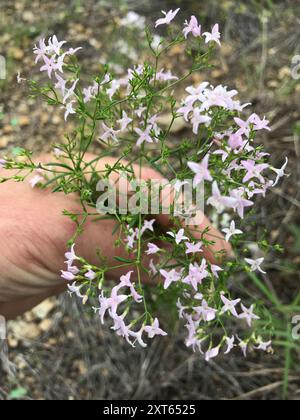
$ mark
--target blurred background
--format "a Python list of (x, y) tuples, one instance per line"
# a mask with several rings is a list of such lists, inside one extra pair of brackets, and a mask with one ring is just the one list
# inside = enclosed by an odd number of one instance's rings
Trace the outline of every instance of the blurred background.
[[(73, 47), (83, 46), (78, 58), (89, 75), (95, 73), (102, 62), (111, 61), (116, 74), (122, 75), (128, 67), (147, 58), (144, 30), (147, 25), (152, 25), (163, 9), (181, 7), (184, 15), (197, 14), (206, 30), (215, 22), (220, 22), (223, 45), (214, 60), (214, 68), (204, 74), (194, 76), (194, 83), (207, 79), (216, 85), (221, 83), (239, 89), (241, 102), (252, 102), (254, 111), (270, 119), (273, 131), (261, 139), (275, 167), (281, 167), (287, 155), (290, 160), (288, 171), (290, 175), (258, 205), (258, 213), (252, 227), (259, 236), (269, 229), (272, 243), (281, 243), (285, 251), (268, 256), (266, 285), (258, 279), (243, 278), (239, 281), (252, 292), (252, 298), (263, 300), (270, 309), (275, 336), (275, 355), (250, 354), (246, 360), (237, 352), (229, 358), (219, 359), (207, 364), (196, 354), (185, 348), (180, 326), (176, 326), (173, 336), (155, 341), (145, 350), (131, 348), (84, 311), (81, 305), (67, 296), (48, 300), (21, 319), (9, 323), (8, 347), (2, 355), (2, 366), (0, 370), (0, 399), (269, 399), (300, 399), (300, 341), (292, 337), (292, 318), (300, 313), (300, 209), (299, 173), (300, 141), (300, 73), (293, 63), (293, 58), (300, 53), (300, 0), (263, 1), (199, 0), (172, 1), (162, 0), (55, 0), (49, 1), (27, 0), (1, 0), (0, 19), (0, 55), (5, 58), (7, 73), (5, 80), (0, 80), (0, 156), (17, 146), (33, 149), (36, 153), (50, 150), (52, 143), (62, 139), (65, 132), (73, 126), (66, 127), (62, 113), (39, 102), (28, 99), (25, 87), (16, 83), (18, 70), (23, 77), (41, 78), (34, 64), (32, 48), (39, 38), (56, 34), (58, 38), (68, 40)], [(164, 65), (176, 74), (184, 73), (186, 66), (180, 47), (175, 47)], [(184, 134), (184, 128), (179, 126), (174, 134), (179, 138)], [(278, 304), (273, 306), (274, 296)]]

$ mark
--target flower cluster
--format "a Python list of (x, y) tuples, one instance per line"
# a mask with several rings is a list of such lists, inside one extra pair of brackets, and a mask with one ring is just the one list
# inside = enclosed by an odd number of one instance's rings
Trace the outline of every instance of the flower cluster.
[[(71, 294), (94, 307), (94, 298), (99, 302), (94, 308), (102, 323), (108, 321), (115, 332), (133, 346), (137, 343), (143, 347), (147, 345), (146, 339), (168, 335), (160, 326), (157, 312), (160, 305), (167, 305), (170, 313), (177, 312), (187, 330), (186, 346), (200, 352), (207, 362), (222, 352), (228, 354), (237, 346), (245, 356), (250, 348), (272, 352), (271, 334), (264, 328), (264, 310), (259, 303), (249, 305), (247, 296), (236, 297), (230, 286), (240, 271), (256, 276), (266, 274), (265, 255), (252, 255), (249, 226), (246, 219), (254, 210), (255, 196), (265, 197), (269, 189), (274, 188), (286, 174), (288, 158), (279, 170), (270, 165), (269, 156), (255, 140), (259, 133), (270, 131), (270, 121), (255, 114), (247, 113), (248, 104), (242, 104), (237, 98), (238, 92), (221, 85), (214, 87), (208, 81), (185, 87), (186, 97), (178, 99), (174, 89), (193, 74), (207, 67), (210, 55), (221, 40), (219, 25), (215, 24), (210, 32), (204, 32), (196, 16), (191, 16), (175, 38), (159, 41), (154, 48), (155, 38), (147, 34), (152, 61), (129, 68), (121, 78), (115, 77), (107, 65), (88, 84), (80, 79), (81, 69), (77, 62), (76, 54), (81, 48), (63, 50), (67, 41), (59, 41), (55, 35), (48, 40), (42, 39), (34, 49), (37, 63), (42, 62), (41, 71), (46, 73), (51, 82), (40, 88), (36, 82), (31, 83), (33, 94), (42, 96), (51, 105), (64, 109), (66, 121), (72, 114), (79, 127), (74, 135), (66, 136), (66, 142), (54, 146), (55, 161), (51, 166), (35, 165), (27, 151), (22, 152), (28, 159), (28, 163), (7, 159), (0, 159), (0, 168), (15, 168), (37, 173), (30, 181), (32, 187), (40, 186), (47, 171), (47, 185), (66, 194), (77, 192), (83, 205), (84, 222), (77, 220), (75, 214), (68, 215), (77, 222), (78, 229), (71, 241), (71, 249), (66, 254), (66, 269), (61, 274)], [(97, 267), (75, 254), (75, 243), (90, 215), (85, 208), (96, 207), (95, 184), (125, 171), (131, 180), (138, 179), (132, 167), (138, 164), (141, 174), (143, 165), (149, 166), (165, 178), (173, 177), (174, 197), (183, 194), (187, 181), (192, 179), (194, 190), (204, 183), (205, 210), (225, 236), (224, 243), (230, 244), (234, 252), (234, 259), (226, 262), (224, 250), (212, 251), (217, 241), (223, 239), (206, 227), (189, 228), (178, 214), (171, 215), (167, 232), (159, 229), (158, 219), (138, 211), (133, 214), (116, 213), (110, 217), (117, 222), (118, 238), (116, 245), (128, 254), (128, 258), (114, 257), (119, 265), (112, 266), (104, 259)], [(172, 46), (188, 43), (198, 52), (192, 56), (191, 70), (182, 76), (175, 74), (160, 61)], [(173, 124), (180, 118), (190, 130), (190, 136), (173, 145), (169, 138)], [(163, 13), (164, 17), (157, 19), (155, 27), (170, 25), (179, 13), (179, 9)], [(85, 162), (85, 155), (95, 139), (100, 145), (99, 157), (91, 163)], [(97, 171), (97, 164), (117, 150), (121, 158), (113, 165), (106, 164), (104, 169)], [(170, 123), (164, 128), (159, 119), (163, 113), (170, 114)], [(123, 270), (117, 283), (110, 282), (113, 270)], [(136, 14), (131, 14), (126, 18), (131, 22), (136, 22)], [(257, 325), (263, 326), (257, 331), (253, 328)]]

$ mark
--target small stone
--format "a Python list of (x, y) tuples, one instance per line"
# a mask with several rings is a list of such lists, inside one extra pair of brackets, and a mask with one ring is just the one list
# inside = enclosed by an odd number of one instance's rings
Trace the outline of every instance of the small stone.
[(55, 307), (55, 303), (53, 300), (49, 299), (47, 299), (33, 309), (32, 312), (37, 319), (43, 320), (47, 317), (54, 308)]
[(25, 116), (20, 116), (19, 119), (19, 124), (21, 127), (28, 126), (30, 123), (30, 119), (29, 117), (24, 115)]
[(53, 326), (53, 322), (52, 320), (47, 318), (48, 319), (44, 319), (39, 325), (39, 327), (42, 332), (46, 332), (50, 330)]

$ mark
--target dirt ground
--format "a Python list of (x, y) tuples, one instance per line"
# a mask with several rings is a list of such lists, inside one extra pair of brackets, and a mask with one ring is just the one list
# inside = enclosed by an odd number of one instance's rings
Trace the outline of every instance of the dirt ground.
[[(9, 324), (8, 344), (0, 371), (0, 399), (178, 399), (300, 399), (300, 359), (299, 342), (293, 342), (289, 333), (294, 313), (290, 306), (300, 292), (300, 164), (300, 82), (293, 79), (291, 73), (292, 59), (300, 50), (300, 3), (296, 1), (180, 1), (84, 0), (45, 1), (33, 0), (1, 0), (0, 21), (0, 52), (7, 60), (7, 79), (0, 82), (0, 156), (17, 146), (34, 149), (36, 153), (50, 150), (51, 143), (62, 138), (67, 129), (61, 114), (40, 103), (27, 98), (26, 90), (15, 82), (18, 70), (25, 77), (41, 77), (34, 65), (32, 46), (40, 37), (55, 34), (59, 37), (70, 41), (73, 46), (84, 46), (80, 59), (91, 74), (103, 60), (110, 59), (119, 73), (128, 67), (131, 59), (139, 59), (144, 53), (144, 45), (135, 28), (124, 26), (124, 18), (130, 9), (146, 17), (146, 22), (152, 22), (162, 8), (168, 10), (178, 4), (186, 14), (200, 14), (204, 26), (219, 21), (224, 35), (221, 56), (216, 56), (215, 67), (206, 75), (213, 84), (221, 83), (240, 90), (242, 100), (252, 102), (254, 111), (271, 119), (272, 132), (261, 138), (276, 167), (280, 167), (287, 155), (290, 161), (288, 171), (291, 175), (261, 203), (254, 223), (258, 237), (267, 227), (271, 234), (272, 242), (282, 244), (285, 249), (284, 253), (268, 255), (267, 285), (287, 309), (276, 315), (277, 347), (274, 355), (252, 354), (246, 359), (236, 352), (232, 358), (221, 358), (208, 364), (184, 347), (180, 329), (167, 339), (154, 341), (148, 349), (133, 349), (121, 341), (107, 329), (100, 326), (99, 320), (85, 313), (83, 307), (68, 296), (48, 300), (22, 318)], [(174, 50), (171, 63), (177, 66), (177, 73), (183, 71), (185, 63), (180, 61), (180, 51)], [(264, 298), (253, 288), (253, 295), (258, 299)]]

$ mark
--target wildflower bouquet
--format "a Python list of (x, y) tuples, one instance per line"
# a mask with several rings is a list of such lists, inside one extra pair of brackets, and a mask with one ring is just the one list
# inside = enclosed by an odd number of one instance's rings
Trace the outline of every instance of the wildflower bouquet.
[[(74, 120), (76, 128), (62, 143), (53, 145), (53, 163), (35, 162), (30, 151), (18, 149), (14, 158), (1, 159), (1, 167), (21, 171), (12, 178), (17, 181), (28, 179), (32, 187), (52, 188), (53, 193), (77, 194), (83, 211), (76, 215), (66, 209), (63, 214), (77, 223), (77, 229), (70, 241), (61, 281), (67, 281), (70, 294), (75, 295), (92, 308), (95, 296), (100, 304), (94, 308), (103, 324), (107, 321), (115, 332), (133, 346), (137, 343), (146, 348), (146, 338), (167, 335), (158, 319), (159, 309), (163, 308), (172, 316), (175, 311), (187, 329), (186, 346), (198, 351), (209, 361), (223, 351), (226, 355), (238, 346), (246, 356), (248, 348), (271, 351), (271, 333), (264, 309), (258, 302), (248, 307), (234, 293), (234, 282), (241, 272), (265, 274), (264, 258), (254, 258), (247, 244), (254, 244), (249, 226), (256, 196), (265, 197), (269, 189), (275, 186), (284, 175), (287, 163), (279, 170), (268, 164), (269, 156), (255, 139), (261, 130), (270, 130), (269, 121), (254, 114), (242, 117), (249, 104), (243, 105), (236, 99), (238, 92), (221, 85), (214, 88), (208, 81), (186, 87), (192, 75), (210, 67), (209, 60), (215, 48), (221, 46), (221, 36), (218, 23), (208, 32), (204, 32), (195, 15), (186, 21), (180, 33), (170, 24), (179, 14), (179, 9), (163, 14), (154, 27), (168, 25), (168, 36), (160, 41), (147, 30), (147, 37), (151, 59), (145, 63), (131, 67), (123, 78), (115, 78), (108, 65), (104, 65), (88, 85), (82, 77), (82, 70), (77, 58), (82, 48), (69, 48), (54, 35), (49, 40), (41, 39), (34, 49), (36, 62), (50, 80), (43, 87), (33, 80), (29, 82), (32, 96), (42, 98), (51, 106), (59, 107), (65, 118)], [(114, 262), (109, 261), (102, 249), (98, 249), (99, 264), (95, 266), (76, 253), (76, 242), (91, 217), (96, 223), (108, 219), (115, 221), (112, 235), (117, 235)], [(175, 45), (184, 45), (190, 67), (186, 74), (179, 76), (163, 69), (162, 62)], [(172, 136), (172, 128), (179, 118), (184, 121), (191, 134), (176, 141)], [(257, 245), (265, 252), (272, 249), (268, 242), (261, 240)], [(160, 117), (169, 113), (168, 127), (162, 128)], [(183, 85), (186, 95), (179, 104), (177, 92)], [(111, 281), (112, 272), (120, 273), (118, 285)], [(204, 204), (206, 213), (215, 222), (213, 228), (204, 215)], [(91, 155), (95, 142), (98, 146), (97, 155)], [(17, 82), (24, 82), (19, 74)]]

